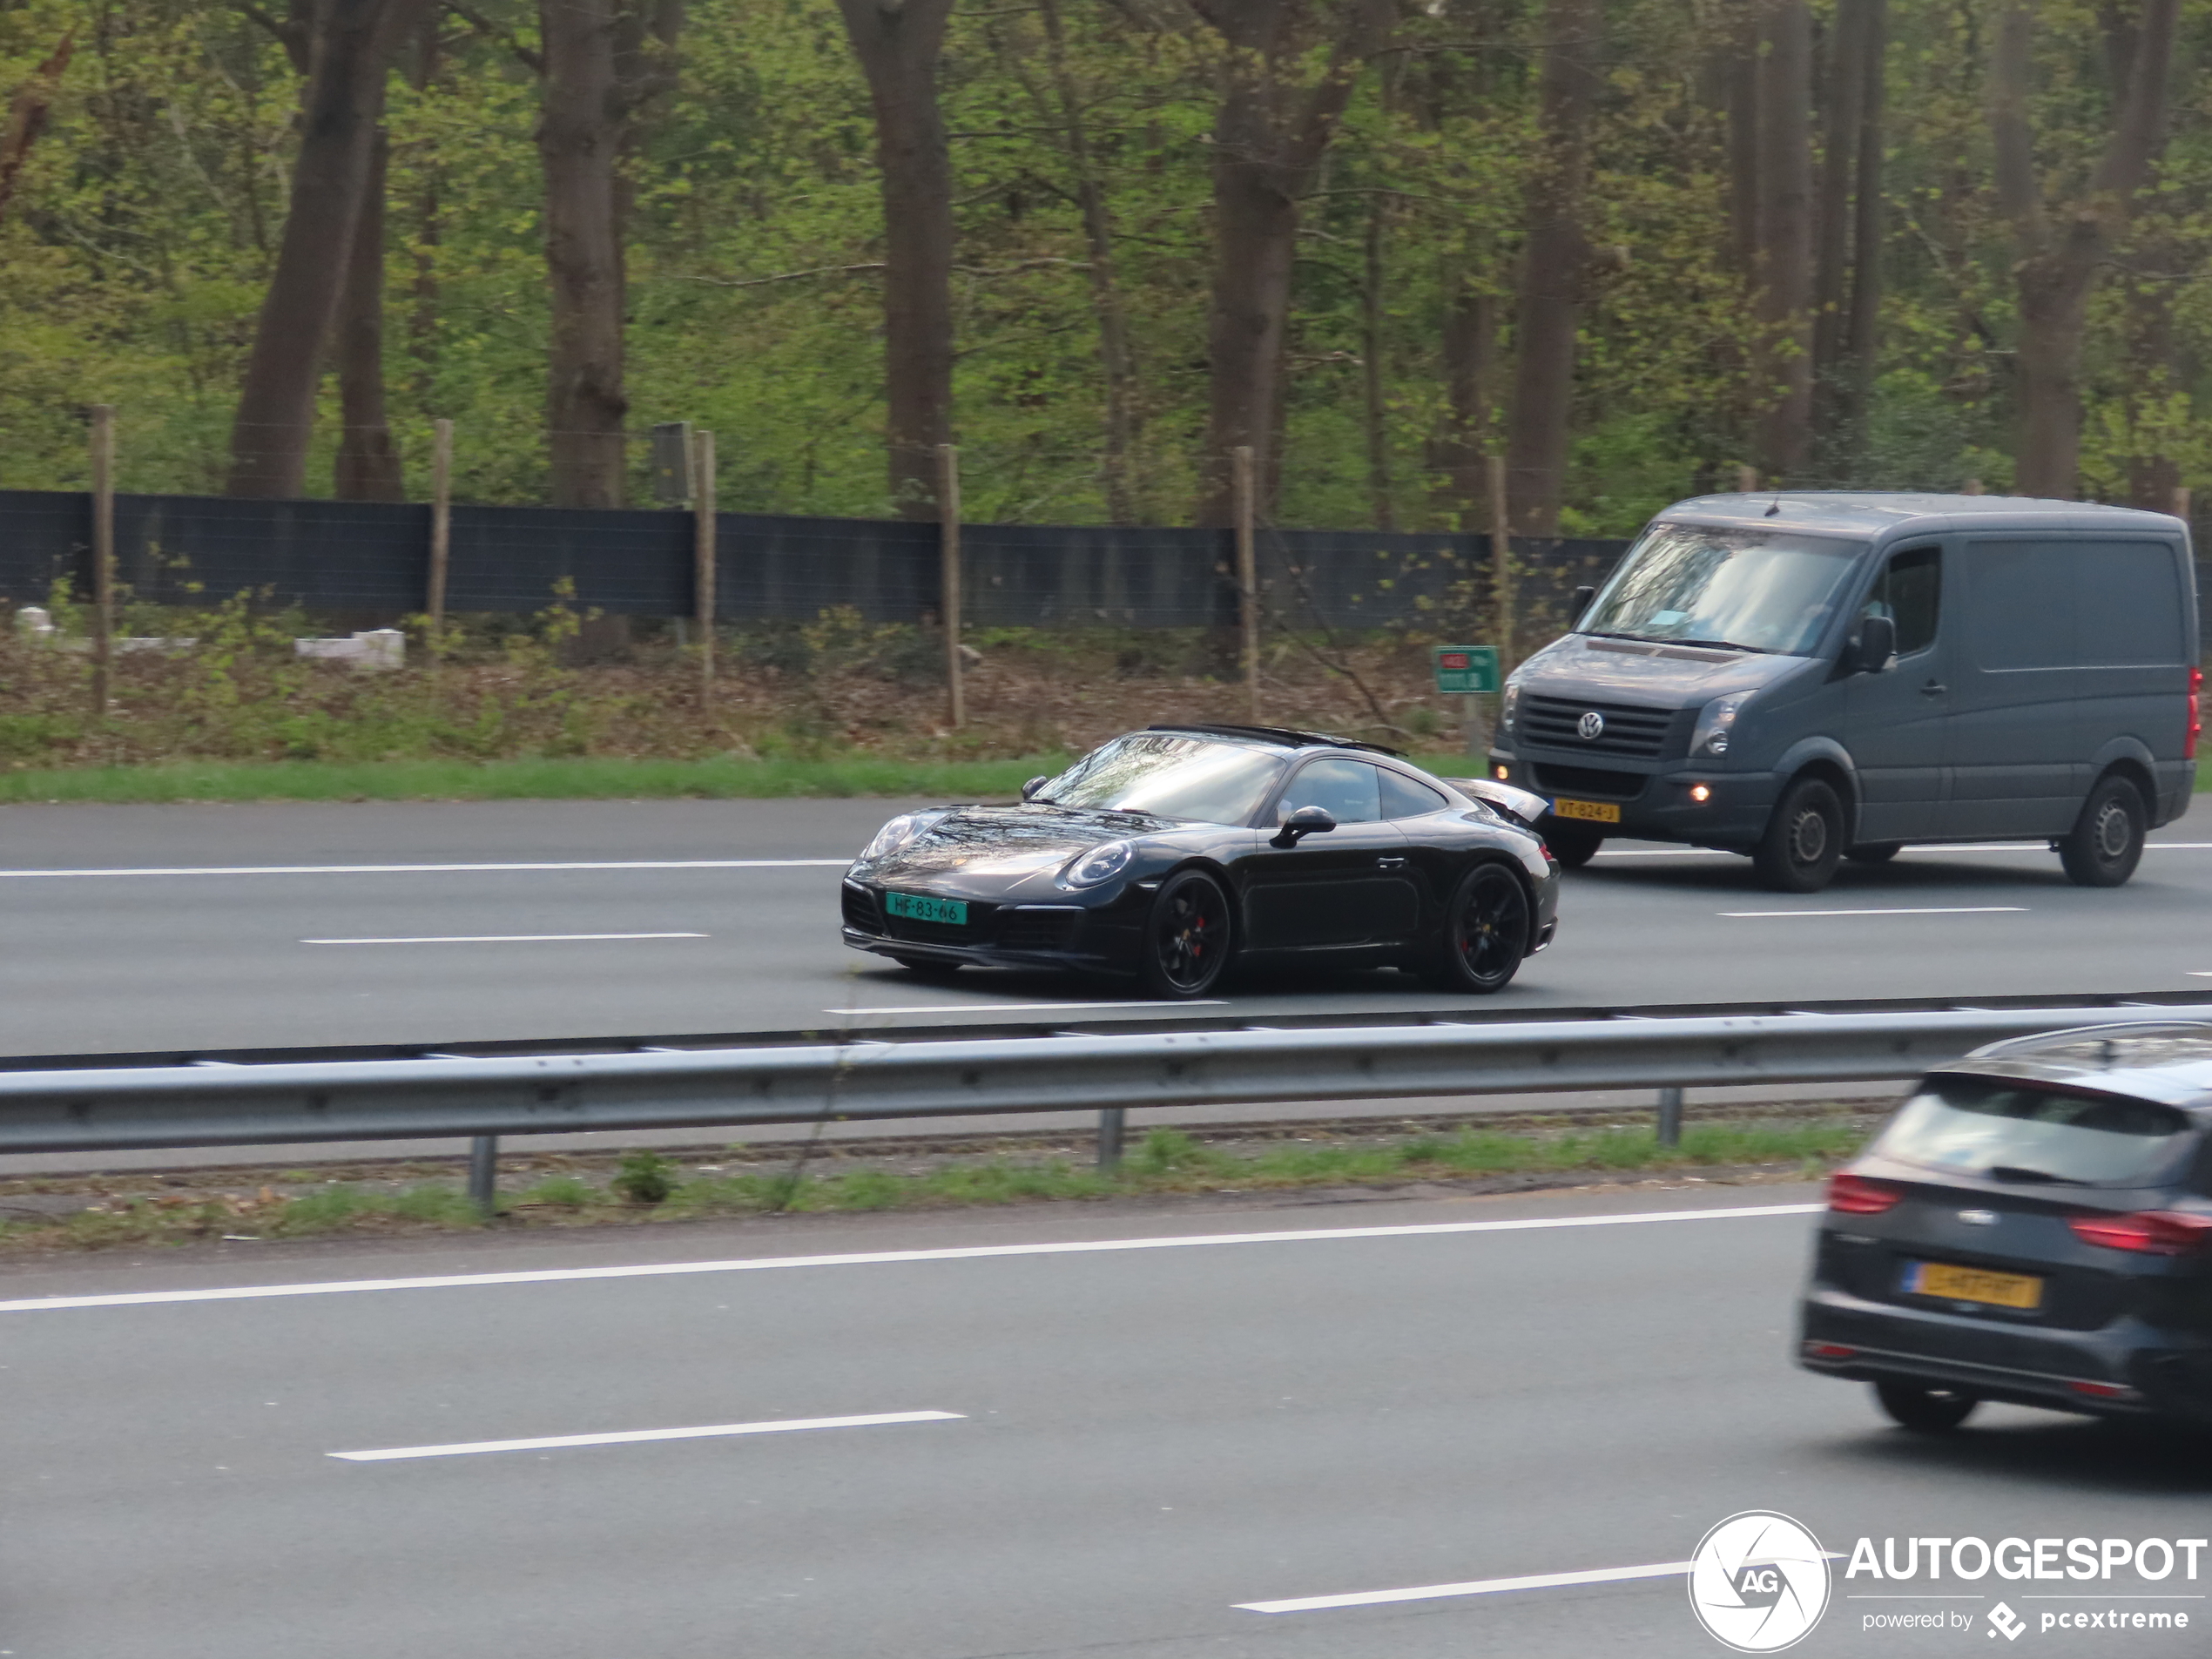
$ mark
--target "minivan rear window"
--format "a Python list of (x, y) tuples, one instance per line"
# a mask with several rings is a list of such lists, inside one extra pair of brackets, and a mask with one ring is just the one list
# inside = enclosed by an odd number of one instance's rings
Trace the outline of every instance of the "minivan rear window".
[(1939, 1076), (1929, 1080), (1898, 1112), (1871, 1149), (1878, 1155), (1945, 1172), (2034, 1184), (2132, 1185), (2154, 1178), (2193, 1132), (2189, 1118), (2177, 1110), (2150, 1102), (2020, 1086), (1993, 1080)]

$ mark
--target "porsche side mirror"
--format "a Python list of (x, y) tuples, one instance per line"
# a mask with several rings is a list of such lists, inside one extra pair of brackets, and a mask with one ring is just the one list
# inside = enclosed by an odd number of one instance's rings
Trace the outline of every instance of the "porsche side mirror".
[(1579, 622), (1594, 600), (1597, 590), (1594, 585), (1581, 585), (1574, 589), (1569, 621), (1570, 626)]
[(1317, 806), (1308, 806), (1295, 809), (1283, 824), (1278, 834), (1271, 840), (1270, 845), (1285, 848), (1294, 847), (1304, 835), (1332, 831), (1337, 827), (1337, 821), (1326, 810)]
[(1021, 788), (1021, 799), (1024, 801), (1031, 800), (1049, 779), (1042, 775), (1030, 779)]
[(1876, 673), (1886, 671), (1894, 657), (1896, 649), (1896, 626), (1893, 618), (1874, 615), (1862, 619), (1852, 665), (1856, 672)]

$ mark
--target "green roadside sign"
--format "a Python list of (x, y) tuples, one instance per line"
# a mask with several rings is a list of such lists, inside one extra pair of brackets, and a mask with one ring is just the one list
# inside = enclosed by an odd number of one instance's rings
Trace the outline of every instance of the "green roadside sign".
[(1435, 687), (1439, 693), (1457, 694), (1495, 693), (1500, 688), (1500, 659), (1497, 647), (1486, 645), (1447, 645), (1436, 647), (1433, 654)]

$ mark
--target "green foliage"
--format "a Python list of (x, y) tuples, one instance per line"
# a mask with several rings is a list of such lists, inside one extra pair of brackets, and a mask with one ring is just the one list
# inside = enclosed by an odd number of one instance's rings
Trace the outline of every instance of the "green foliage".
[(678, 1170), (665, 1158), (648, 1151), (639, 1150), (624, 1154), (610, 1184), (612, 1190), (630, 1203), (649, 1206), (662, 1204), (676, 1190)]
[[(111, 0), (91, 24), (76, 0), (19, 0), (0, 10), (0, 99), (73, 28), (78, 49), (0, 233), (0, 488), (83, 488), (85, 404), (116, 403), (125, 489), (193, 491), (220, 487), (232, 404), (278, 242), (296, 132), (300, 76), (254, 10), (206, 0)], [(792, 0), (705, 0), (686, 12), (678, 87), (645, 122), (631, 167), (629, 381), (633, 496), (644, 496), (647, 427), (687, 418), (720, 434), (725, 507), (813, 514), (882, 514), (881, 204), (868, 98), (833, 6)], [(1539, 4), (1406, 8), (1400, 51), (1363, 80), (1304, 218), (1288, 341), (1281, 521), (1447, 527), (1462, 512), (1437, 461), (1448, 423), (1447, 320), (1463, 300), (1509, 307), (1534, 167)], [(1591, 244), (1567, 529), (1623, 535), (1656, 505), (1725, 479), (1747, 448), (1748, 307), (1729, 252), (1726, 123), (1712, 72), (1740, 8), (1708, 0), (1611, 0), (1590, 184)], [(387, 368), (395, 437), (416, 496), (426, 489), (432, 420), (454, 418), (462, 499), (543, 501), (546, 312), (536, 77), (517, 57), (536, 38), (533, 8), (489, 0), (446, 29), (436, 74), (391, 79)], [(1038, 12), (1026, 6), (956, 8), (941, 78), (958, 200), (956, 399), (969, 516), (981, 521), (1089, 522), (1106, 516), (1098, 310), (1072, 147)], [(1863, 462), (1843, 483), (2001, 486), (2009, 475), (2015, 249), (1993, 199), (1986, 71), (1992, 0), (1891, 8), (1883, 352)], [(1204, 421), (1217, 44), (1177, 7), (1064, 7), (1069, 84), (1084, 122), (1136, 367), (1132, 512), (1143, 523), (1178, 523), (1190, 512)], [(2212, 0), (2185, 0), (2172, 131), (2155, 188), (2091, 306), (2086, 486), (2113, 496), (2141, 488), (2152, 461), (2212, 485), (2196, 406), (2212, 357)], [(2094, 6), (2038, 9), (2036, 160), (2055, 189), (2078, 191), (2092, 174), (2112, 105)], [(279, 751), (329, 758), (349, 739), (314, 711), (267, 717)], [(739, 647), (762, 666), (803, 676), (823, 645), (765, 629)], [(911, 638), (871, 645), (888, 678), (920, 687), (937, 671)], [(1380, 374), (1381, 487), (1370, 475), (1365, 401), (1369, 356)], [(310, 477), (327, 481), (339, 415), (328, 388)], [(439, 732), (456, 750), (497, 748), (497, 723)], [(1492, 373), (1486, 415), (1500, 416), (1507, 376)], [(41, 738), (0, 725), (0, 755)], [(590, 745), (588, 711), (565, 740)], [(1510, 322), (1491, 343), (1510, 362)]]

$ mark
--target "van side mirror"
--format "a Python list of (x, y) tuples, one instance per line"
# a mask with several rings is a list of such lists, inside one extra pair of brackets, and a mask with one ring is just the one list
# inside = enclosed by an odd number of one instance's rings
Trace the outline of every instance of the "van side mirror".
[(1594, 600), (1596, 593), (1596, 588), (1592, 585), (1579, 585), (1573, 591), (1571, 611), (1569, 620), (1570, 625), (1579, 622)]
[(1049, 779), (1042, 775), (1029, 779), (1023, 784), (1021, 790), (1021, 799), (1024, 801), (1031, 800)]
[(1887, 671), (1896, 655), (1896, 627), (1894, 620), (1889, 617), (1875, 616), (1862, 619), (1851, 664), (1854, 672), (1877, 673)]
[(1292, 812), (1269, 844), (1275, 846), (1287, 848), (1295, 846), (1303, 836), (1312, 833), (1330, 832), (1337, 827), (1337, 820), (1325, 809), (1317, 806), (1306, 806)]

